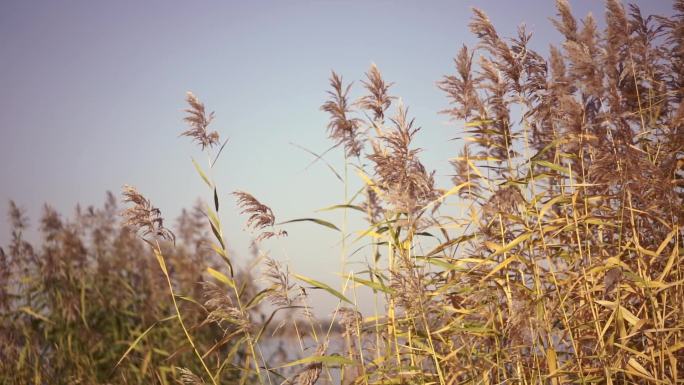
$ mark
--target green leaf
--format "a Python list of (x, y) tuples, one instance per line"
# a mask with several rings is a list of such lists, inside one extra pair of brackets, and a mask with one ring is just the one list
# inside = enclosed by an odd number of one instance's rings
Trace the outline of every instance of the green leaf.
[(453, 187), (442, 195), (434, 200), (425, 205), (424, 208), (427, 208), (435, 204), (440, 203), (449, 196), (457, 193), (463, 188), (473, 184), (470, 182), (464, 182), (454, 187)]
[(259, 303), (272, 291), (273, 291), (271, 288), (267, 288), (262, 290), (249, 300), (244, 307), (247, 311), (253, 307), (258, 306)]
[(48, 323), (53, 324), (55, 323), (46, 317), (36, 312), (31, 308), (26, 306), (23, 307), (19, 307), (21, 308), (17, 309), (33, 317), (41, 320)]
[(341, 300), (346, 302), (352, 305), (355, 305), (351, 301), (338, 291), (326, 284), (298, 274), (294, 274), (295, 277), (317, 288), (322, 289), (328, 292)]
[(316, 210), (318, 212), (331, 211), (337, 209), (351, 209), (359, 211), (363, 213), (367, 213), (366, 212), (362, 207), (356, 205), (346, 204), (337, 204), (339, 205), (335, 205)]
[(517, 255), (512, 255), (501, 262), (495, 267), (485, 276), (481, 278), (480, 282), (484, 282), (485, 281), (490, 277), (497, 273), (499, 271), (503, 269), (511, 263), (519, 260)]
[(209, 188), (213, 188), (214, 187), (207, 175), (205, 174), (199, 165), (194, 159), (195, 158), (191, 158), (193, 164), (199, 174)]
[(222, 146), (221, 146), (214, 159), (211, 163), (210, 167), (213, 168), (213, 167), (217, 161), (227, 143), (228, 143), (229, 139), (228, 137), (224, 142)]
[(567, 141), (567, 139), (560, 138), (551, 142), (533, 156), (530, 160), (534, 162), (535, 161), (539, 159), (547, 152), (560, 144), (568, 142)]
[(423, 232), (419, 232), (414, 235), (418, 236), (422, 236), (427, 237), (437, 238), (436, 236), (428, 232), (424, 231)]
[(341, 365), (353, 365), (356, 361), (337, 355), (332, 355), (328, 356), (325, 355), (321, 356), (312, 356), (303, 358), (289, 363), (277, 368), (282, 368), (311, 363), (318, 362), (328, 365), (334, 364)]
[(470, 128), (471, 127), (480, 127), (484, 125), (493, 123), (494, 121), (495, 120), (483, 119), (481, 120), (473, 120), (466, 123), (465, 123), (464, 127)]
[(217, 214), (208, 205), (205, 205), (206, 209), (206, 215), (210, 222), (215, 226), (217, 230), (221, 230), (221, 226), (220, 221)]
[(554, 205), (560, 202), (564, 203), (572, 201), (570, 197), (565, 195), (560, 195), (551, 199), (544, 204), (541, 209), (539, 213), (539, 218), (543, 218), (546, 212), (551, 209)]
[(558, 172), (568, 175), (570, 174), (570, 170), (567, 168), (557, 164), (542, 160), (535, 160), (534, 163), (541, 166), (547, 167)]
[(174, 315), (157, 321), (155, 322), (135, 339), (115, 365), (114, 368), (118, 367), (120, 364), (127, 356), (137, 345), (154, 327), (160, 323), (176, 318), (178, 316)]
[(199, 302), (191, 297), (175, 294), (175, 298), (191, 303), (198, 306), (199, 307), (206, 310), (206, 308)]
[(306, 221), (313, 222), (337, 231), (341, 230), (333, 224), (329, 222), (320, 219), (314, 218), (299, 218), (278, 223), (278, 225), (288, 224), (289, 223), (302, 222)]
[(222, 237), (218, 230), (214, 225), (214, 224), (210, 222), (211, 228), (214, 235), (221, 245), (222, 249), (225, 249), (225, 245)]
[[(365, 230), (359, 233), (360, 235), (353, 241), (355, 242), (365, 237), (366, 236), (375, 232), (381, 234), (389, 230), (389, 225), (397, 221), (396, 219), (391, 219), (371, 224), (371, 226)], [(377, 232), (373, 230), (378, 229)]]
[(211, 244), (211, 248), (225, 261), (228, 266), (230, 271), (231, 277), (233, 276), (233, 267), (224, 248), (222, 248), (212, 242)]
[(440, 253), (446, 249), (456, 244), (460, 244), (461, 243), (470, 240), (476, 236), (472, 234), (470, 235), (464, 235), (450, 240), (437, 246), (426, 255), (427, 258)]
[(426, 262), (442, 268), (445, 270), (457, 270), (461, 269), (460, 267), (454, 264), (449, 263), (438, 258), (432, 257), (433, 258), (427, 257), (415, 257), (417, 258), (415, 259), (427, 261)]
[(314, 156), (316, 159), (312, 162), (305, 168), (307, 168), (312, 164), (319, 160), (323, 161), (325, 164), (333, 173), (340, 182), (344, 183), (344, 180), (331, 164), (326, 160), (322, 156), (336, 146), (330, 148), (320, 155), (306, 148), (295, 143), (290, 142), (290, 145), (294, 146)]
[(514, 239), (503, 247), (497, 246), (497, 248), (493, 254), (492, 253), (492, 257), (509, 251), (515, 247), (519, 244), (525, 241), (531, 237), (533, 235), (532, 232), (526, 232), (519, 236)]
[(220, 272), (208, 266), (207, 271), (212, 277), (213, 277), (219, 281), (233, 288), (235, 288), (235, 282)]
[(380, 282), (378, 282), (367, 280), (354, 276), (353, 275), (352, 280), (365, 286), (372, 288), (372, 289), (390, 294), (394, 291)]

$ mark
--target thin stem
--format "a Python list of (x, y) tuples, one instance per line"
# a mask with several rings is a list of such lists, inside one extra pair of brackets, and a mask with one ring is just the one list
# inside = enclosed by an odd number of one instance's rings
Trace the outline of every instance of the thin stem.
[(159, 242), (155, 239), (155, 245), (154, 252), (158, 260), (161, 269), (166, 279), (179, 323), (183, 331), (195, 354), (201, 363), (208, 376), (209, 376), (213, 385), (219, 385), (204, 361), (193, 340), (186, 327), (176, 300), (171, 280), (166, 267), (166, 263), (160, 247)]

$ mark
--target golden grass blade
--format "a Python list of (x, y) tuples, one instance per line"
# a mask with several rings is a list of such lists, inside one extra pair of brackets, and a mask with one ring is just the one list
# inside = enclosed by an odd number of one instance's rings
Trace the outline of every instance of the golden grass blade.
[(343, 301), (353, 305), (355, 305), (341, 293), (328, 285), (319, 281), (303, 276), (299, 274), (294, 274), (295, 277), (311, 285), (315, 288), (324, 290)]

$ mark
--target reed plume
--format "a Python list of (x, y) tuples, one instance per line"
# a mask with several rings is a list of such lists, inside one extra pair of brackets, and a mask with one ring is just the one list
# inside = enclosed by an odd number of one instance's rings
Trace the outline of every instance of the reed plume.
[[(270, 285), (271, 290), (268, 295), (269, 299), (273, 305), (286, 307), (285, 306), (293, 306), (301, 296), (301, 290), (297, 290), (295, 284), (290, 281), (290, 275), (288, 267), (283, 268), (282, 264), (272, 258), (268, 257), (265, 260), (265, 267), (264, 276), (266, 280)], [(291, 293), (296, 290), (295, 294)]]
[(374, 163), (375, 172), (379, 180), (379, 186), (384, 193), (386, 199), (394, 208), (398, 212), (412, 214), (436, 197), (437, 193), (434, 187), (434, 173), (428, 173), (418, 157), (419, 149), (411, 149), (411, 141), (419, 129), (414, 127), (414, 120), (407, 120), (407, 110), (400, 103), (396, 115), (391, 120), (393, 124), (393, 129), (383, 134), (378, 141), (373, 141), (373, 153), (367, 157)]
[(208, 309), (207, 321), (218, 323), (220, 326), (226, 323), (230, 325), (235, 329), (243, 333), (248, 332), (254, 327), (248, 314), (235, 304), (231, 296), (222, 288), (211, 282), (202, 282), (203, 294), (205, 298), (204, 306)]
[(374, 121), (381, 123), (384, 121), (385, 114), (395, 97), (390, 96), (388, 92), (393, 83), (386, 83), (383, 78), (377, 66), (373, 63), (366, 75), (367, 80), (362, 81), (364, 88), (368, 91), (368, 95), (361, 97), (357, 103), (360, 108), (366, 110), (371, 111), (373, 114)]
[(275, 230), (275, 217), (271, 208), (263, 204), (250, 194), (242, 191), (236, 191), (232, 194), (237, 197), (237, 204), (241, 209), (241, 213), (249, 216), (246, 223), (253, 231), (261, 231), (256, 240), (256, 242), (275, 237), (287, 236), (287, 232), (283, 230)]
[(180, 373), (180, 383), (183, 385), (201, 385), (206, 384), (200, 377), (196, 375), (190, 370), (186, 368), (176, 368)]
[(360, 130), (361, 124), (361, 120), (357, 118), (348, 117), (351, 112), (348, 100), (348, 94), (352, 84), (343, 87), (342, 78), (333, 71), (330, 78), (330, 85), (332, 90), (328, 91), (329, 99), (321, 106), (321, 110), (327, 112), (330, 116), (330, 121), (328, 125), (329, 136), (336, 144), (344, 147), (346, 155), (350, 157), (354, 156), (356, 157), (360, 156), (363, 146), (363, 141)]
[[(318, 380), (322, 371), (323, 366), (321, 362), (313, 362), (308, 364), (297, 374), (294, 377), (283, 382), (281, 385), (314, 385)], [(321, 356), (326, 353), (327, 347), (327, 342), (319, 344), (314, 356)]]
[(456, 68), (457, 75), (448, 75), (438, 82), (439, 88), (446, 93), (451, 102), (455, 107), (449, 110), (444, 111), (456, 119), (469, 121), (471, 117), (477, 116), (483, 107), (482, 103), (476, 90), (480, 80), (474, 76), (472, 69), (474, 52), (472, 52), (464, 44), (454, 61)]
[(144, 237), (150, 235), (163, 239), (175, 241), (175, 235), (168, 229), (164, 227), (163, 220), (160, 210), (152, 205), (151, 202), (140, 193), (132, 186), (124, 185), (122, 193), (124, 202), (133, 204), (121, 213), (125, 220), (124, 225), (129, 226)]
[(186, 96), (186, 101), (190, 106), (184, 111), (188, 114), (183, 120), (188, 124), (189, 128), (180, 135), (182, 136), (186, 136), (191, 138), (199, 144), (203, 150), (208, 147), (210, 148), (218, 144), (219, 144), (219, 134), (215, 131), (209, 131), (208, 127), (214, 119), (214, 112), (207, 114), (205, 110), (205, 106), (199, 100), (192, 92), (188, 92)]

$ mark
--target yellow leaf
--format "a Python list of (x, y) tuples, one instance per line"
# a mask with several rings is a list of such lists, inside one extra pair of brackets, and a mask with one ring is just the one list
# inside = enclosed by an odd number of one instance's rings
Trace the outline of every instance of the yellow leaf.
[(648, 370), (643, 367), (638, 361), (632, 357), (628, 360), (627, 364), (627, 368), (630, 373), (638, 375), (638, 376), (647, 378), (652, 379), (653, 377)]
[(607, 308), (615, 311), (617, 309), (621, 317), (626, 321), (633, 326), (637, 324), (641, 320), (634, 315), (634, 314), (624, 307), (618, 305), (614, 302), (602, 300), (596, 300), (595, 302)]
[(36, 312), (32, 309), (29, 307), (20, 307), (19, 310), (25, 313), (30, 315), (35, 318), (39, 319), (45, 322), (52, 324), (54, 324), (55, 323), (46, 317)]
[(519, 244), (530, 238), (533, 234), (531, 232), (527, 232), (517, 237), (503, 247), (498, 246), (497, 245), (496, 250), (492, 256), (495, 256), (506, 252), (509, 251)]
[[(676, 242), (663, 270), (657, 279), (657, 281), (662, 282), (665, 278), (673, 266), (676, 258), (677, 258), (678, 254), (678, 247), (677, 242)], [(661, 251), (662, 243), (660, 248), (659, 246), (659, 251)]]
[(235, 288), (235, 284), (233, 280), (229, 278), (225, 275), (218, 271), (208, 266), (207, 271), (211, 276), (220, 281), (233, 288)]
[(382, 197), (384, 195), (382, 191), (378, 188), (376, 183), (368, 176), (362, 171), (360, 169), (358, 172), (359, 177), (369, 186), (372, 188), (377, 195)]
[(554, 376), (558, 370), (557, 361), (556, 351), (552, 348), (548, 348), (546, 352), (546, 356), (548, 369), (549, 373), (548, 375), (551, 379), (552, 384), (556, 385), (559, 383), (557, 378), (551, 376)]
[(517, 255), (512, 255), (503, 261), (499, 264), (493, 269), (484, 277), (479, 282), (483, 282), (497, 272), (504, 268), (509, 264), (514, 261), (517, 260)]

